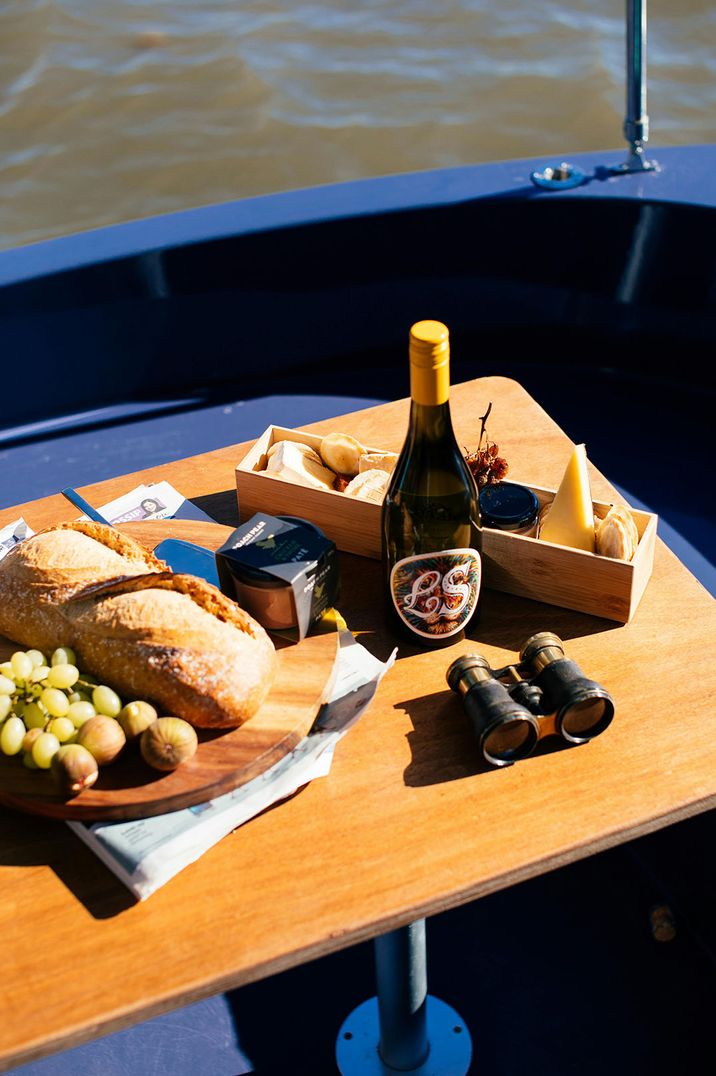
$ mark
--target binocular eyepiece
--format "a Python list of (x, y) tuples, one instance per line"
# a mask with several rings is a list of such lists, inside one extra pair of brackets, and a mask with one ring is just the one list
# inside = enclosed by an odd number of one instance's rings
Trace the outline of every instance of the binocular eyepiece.
[(588, 742), (606, 729), (614, 716), (614, 703), (608, 692), (596, 682), (586, 677), (575, 662), (565, 657), (562, 641), (553, 632), (541, 632), (529, 638), (521, 650), (519, 663), (494, 671), (485, 657), (478, 654), (464, 655), (452, 663), (447, 672), (449, 688), (460, 695), (485, 759), (495, 766), (506, 766), (530, 754), (540, 738), (556, 733), (569, 743), (578, 744)]

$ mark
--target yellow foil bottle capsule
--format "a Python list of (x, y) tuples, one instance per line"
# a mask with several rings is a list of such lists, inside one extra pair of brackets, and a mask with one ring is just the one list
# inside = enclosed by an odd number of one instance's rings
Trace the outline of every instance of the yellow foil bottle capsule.
[(388, 617), (395, 631), (417, 645), (429, 647), (446, 646), (460, 638), (478, 609), (481, 579), (479, 500), (476, 485), (454, 437), (449, 404), (449, 332), (445, 325), (436, 321), (421, 321), (411, 327), (409, 341), (411, 403), (408, 433), (383, 503), (382, 526), (384, 581)]
[(409, 345), (411, 399), (420, 405), (433, 406), (445, 404), (449, 399), (450, 369), (449, 333), (447, 327), (440, 322), (427, 320), (416, 323), (410, 330)]

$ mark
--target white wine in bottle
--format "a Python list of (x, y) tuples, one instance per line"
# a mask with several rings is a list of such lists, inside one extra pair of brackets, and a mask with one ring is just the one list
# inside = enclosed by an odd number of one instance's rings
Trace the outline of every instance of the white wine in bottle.
[(449, 402), (449, 332), (440, 321), (420, 321), (410, 331), (411, 410), (408, 434), (383, 503), (382, 522), (383, 561), (388, 612), (393, 627), (415, 644), (430, 647), (447, 646), (458, 639), (477, 610), (481, 579), (479, 498), (476, 485), (456, 441), (451, 422)]

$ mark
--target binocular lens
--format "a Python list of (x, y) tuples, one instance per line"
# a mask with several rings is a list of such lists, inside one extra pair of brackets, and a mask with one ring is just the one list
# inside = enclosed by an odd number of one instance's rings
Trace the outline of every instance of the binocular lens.
[(484, 757), (494, 765), (506, 765), (524, 757), (532, 751), (538, 740), (538, 731), (534, 723), (521, 717), (513, 717), (495, 725), (486, 732), (482, 741), (482, 749)]
[(593, 738), (604, 730), (611, 722), (614, 712), (614, 707), (611, 699), (605, 692), (605, 696), (591, 695), (568, 703), (560, 712), (558, 716), (558, 724), (564, 737), (574, 743), (583, 743)]
[[(485, 760), (497, 766), (506, 766), (530, 754), (541, 737), (555, 731), (572, 744), (584, 744), (605, 730), (614, 716), (614, 703), (607, 691), (596, 682), (585, 677), (578, 665), (565, 657), (561, 641), (552, 633), (541, 633), (530, 639), (523, 649), (523, 656), (529, 658), (536, 673), (531, 680), (522, 679), (523, 667), (508, 666), (494, 672), (485, 657), (478, 654), (467, 654), (455, 660), (447, 670), (447, 681), (450, 688), (460, 696)], [(500, 680), (510, 676), (509, 688)]]

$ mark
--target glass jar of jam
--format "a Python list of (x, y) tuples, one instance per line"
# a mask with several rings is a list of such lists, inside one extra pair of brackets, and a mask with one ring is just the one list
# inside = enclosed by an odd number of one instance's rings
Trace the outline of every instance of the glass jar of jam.
[(482, 526), (522, 535), (536, 537), (538, 526), (539, 502), (534, 492), (526, 486), (504, 481), (493, 485), (485, 486), (479, 493)]

